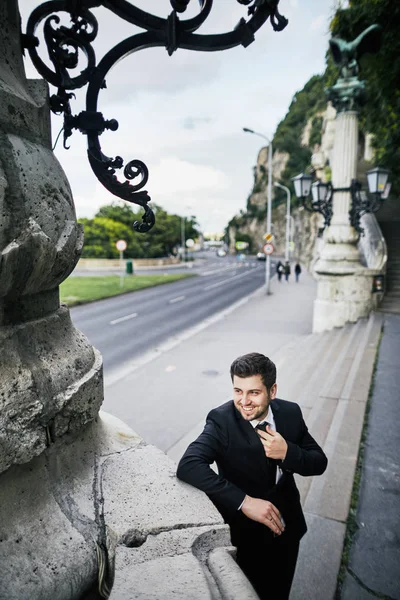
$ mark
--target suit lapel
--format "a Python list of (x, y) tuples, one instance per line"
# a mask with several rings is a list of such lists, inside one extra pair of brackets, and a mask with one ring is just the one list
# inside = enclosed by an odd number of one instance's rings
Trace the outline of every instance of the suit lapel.
[(278, 403), (274, 400), (273, 400), (270, 405), (274, 417), (275, 423), (276, 431), (280, 434), (285, 438), (285, 423), (282, 414), (281, 408)]

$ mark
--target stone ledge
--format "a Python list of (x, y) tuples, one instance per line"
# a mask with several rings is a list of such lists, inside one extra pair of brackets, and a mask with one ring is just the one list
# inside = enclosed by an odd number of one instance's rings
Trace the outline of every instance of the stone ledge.
[(253, 587), (236, 562), (233, 557), (233, 553), (235, 552), (235, 548), (217, 548), (211, 552), (208, 561), (208, 566), (221, 594), (223, 600), (257, 600), (258, 596)]
[(103, 590), (111, 586), (114, 573), (114, 557), (117, 565), (115, 600), (134, 598), (158, 600), (171, 596), (184, 599), (203, 600), (219, 598), (218, 588), (207, 567), (206, 561), (210, 551), (218, 547), (230, 545), (229, 532), (215, 508), (205, 495), (176, 479), (174, 463), (157, 448), (145, 445), (141, 438), (120, 421), (102, 412), (100, 417), (73, 436), (65, 436), (27, 464), (13, 466), (0, 476), (0, 518), (2, 532), (0, 538), (0, 563), (3, 567), (0, 597), (9, 600), (54, 600), (68, 600), (83, 597), (96, 588), (102, 559), (109, 574), (99, 582)]

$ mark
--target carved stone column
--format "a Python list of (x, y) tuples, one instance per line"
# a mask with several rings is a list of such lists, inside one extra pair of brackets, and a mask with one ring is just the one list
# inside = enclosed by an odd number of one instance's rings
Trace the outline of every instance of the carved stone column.
[[(357, 247), (358, 235), (354, 228), (350, 225), (349, 212), (351, 205), (350, 191), (340, 191), (333, 194), (333, 213), (330, 225), (324, 233), (324, 241), (326, 242), (316, 269), (316, 273), (353, 273), (360, 265), (359, 253)], [(358, 117), (355, 111), (338, 113), (336, 119), (336, 127), (332, 161), (332, 184), (334, 188), (342, 188), (349, 187), (350, 183), (356, 176), (358, 145)]]
[(160, 451), (149, 445), (117, 419), (99, 412), (103, 396), (101, 356), (71, 322), (68, 307), (59, 305), (59, 285), (75, 267), (82, 247), (84, 233), (76, 221), (70, 186), (51, 148), (47, 84), (42, 81), (26, 81), (22, 61), (17, 0), (1, 0), (0, 5), (0, 566), (0, 600), (101, 600), (112, 596), (119, 600), (131, 597), (153, 600), (179, 596), (202, 600), (218, 597), (231, 598), (236, 594), (255, 599), (255, 593), (227, 550), (221, 548), (230, 544), (227, 528), (205, 495), (176, 481), (174, 464)]
[(0, 405), (0, 473), (12, 465), (26, 462), (38, 455), (54, 440), (79, 429), (95, 417), (102, 402), (102, 361), (99, 354), (72, 324), (68, 308), (59, 304), (59, 285), (73, 270), (79, 257), (83, 242), (83, 230), (77, 223), (71, 191), (67, 180), (51, 148), (51, 140), (47, 85), (42, 81), (26, 81), (20, 46), (19, 16), (16, 2), (7, 0), (0, 5), (0, 20), (3, 25), (0, 46), (0, 377), (1, 384)]
[[(361, 263), (357, 244), (359, 236), (355, 229), (350, 225), (349, 212), (351, 205), (350, 191), (338, 191), (333, 194), (333, 213), (331, 224), (324, 233), (325, 244), (314, 270), (318, 280), (317, 297), (314, 303), (313, 332), (319, 332), (342, 326), (347, 322), (353, 322), (368, 315), (372, 309), (371, 274)], [(339, 112), (337, 116), (332, 168), (332, 183), (334, 188), (348, 187), (356, 174), (358, 147), (358, 117), (355, 111)]]
[(317, 298), (314, 304), (313, 331), (318, 332), (342, 326), (348, 322), (353, 322), (368, 315), (373, 307), (372, 292), (372, 277), (376, 272), (361, 265), (359, 251), (357, 245), (359, 237), (357, 232), (350, 224), (349, 211), (351, 207), (351, 193), (342, 189), (349, 188), (355, 178), (358, 159), (358, 117), (357, 108), (365, 97), (365, 82), (358, 80), (359, 67), (357, 61), (364, 52), (378, 50), (380, 42), (380, 27), (373, 25), (351, 42), (335, 38), (329, 42), (335, 63), (339, 66), (340, 75), (336, 83), (329, 91), (329, 98), (337, 111), (334, 145), (332, 159), (332, 185), (334, 190), (332, 201), (333, 213), (330, 226), (324, 232), (325, 245), (315, 266), (315, 273), (318, 281)]

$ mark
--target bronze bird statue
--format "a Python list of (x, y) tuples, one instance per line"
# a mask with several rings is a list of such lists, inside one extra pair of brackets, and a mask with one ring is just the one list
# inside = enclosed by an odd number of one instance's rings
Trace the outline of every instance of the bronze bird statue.
[(381, 45), (382, 37), (382, 26), (374, 24), (369, 27), (365, 30), (356, 38), (352, 41), (348, 42), (340, 38), (333, 38), (329, 40), (330, 47), (335, 64), (339, 66), (341, 77), (346, 78), (358, 76), (358, 61), (364, 53), (377, 53)]

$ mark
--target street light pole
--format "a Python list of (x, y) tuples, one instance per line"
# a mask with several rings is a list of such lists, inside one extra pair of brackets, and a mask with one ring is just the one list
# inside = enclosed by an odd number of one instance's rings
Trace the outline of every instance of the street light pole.
[(289, 253), (290, 233), (291, 228), (290, 225), (290, 221), (291, 217), (290, 213), (291, 193), (289, 188), (277, 182), (274, 185), (286, 191), (287, 196), (286, 219), (286, 234), (285, 257), (285, 262), (289, 260)]
[(185, 230), (185, 221), (186, 217), (182, 215), (181, 220), (181, 241), (182, 253), (181, 260), (184, 261), (186, 257), (186, 252), (185, 247), (186, 249)]
[[(292, 215), (290, 215), (290, 223), (289, 236), (290, 242), (294, 242), (293, 237), (294, 239), (294, 219)], [(292, 251), (293, 253), (293, 250)], [(290, 256), (290, 253), (289, 254)]]
[[(259, 136), (266, 140), (268, 144), (268, 177), (267, 200), (267, 221), (266, 226), (267, 230), (267, 234), (271, 233), (271, 220), (272, 198), (272, 152), (273, 154), (272, 145), (272, 141), (268, 137), (263, 134), (257, 132), (248, 128), (243, 128), (243, 131)], [(269, 295), (270, 293), (270, 255), (266, 255), (266, 270), (265, 274), (266, 290), (266, 294)]]
[[(186, 219), (187, 219), (186, 215), (182, 215), (181, 220), (181, 235), (182, 257), (182, 261), (187, 262), (187, 256), (186, 237), (186, 231), (185, 233), (186, 225)], [(192, 210), (192, 205), (188, 205), (184, 207), (184, 208), (185, 213), (187, 211)]]

